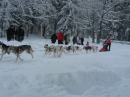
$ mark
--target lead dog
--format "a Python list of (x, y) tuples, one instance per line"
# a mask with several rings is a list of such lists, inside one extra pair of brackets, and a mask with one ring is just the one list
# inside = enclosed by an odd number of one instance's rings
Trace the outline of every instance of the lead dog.
[(2, 54), (0, 54), (1, 55), (0, 62), (2, 59), (4, 54), (7, 54), (5, 53), (9, 54), (7, 51), (7, 49), (11, 46), (8, 46), (2, 42), (0, 40), (0, 49), (2, 50)]
[(31, 55), (33, 59), (33, 52), (34, 52), (31, 47), (30, 45), (21, 45), (19, 46), (10, 46), (7, 51), (9, 54), (11, 52), (15, 54), (16, 55), (16, 59), (15, 62), (17, 62), (18, 58), (22, 61), (24, 60), (20, 58), (20, 54), (24, 52), (25, 51), (27, 52), (25, 53), (31, 54)]

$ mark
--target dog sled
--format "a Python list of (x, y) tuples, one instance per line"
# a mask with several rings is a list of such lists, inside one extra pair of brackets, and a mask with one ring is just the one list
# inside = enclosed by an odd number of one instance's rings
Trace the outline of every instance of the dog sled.
[(105, 43), (103, 43), (103, 47), (98, 51), (101, 52), (107, 51), (107, 44)]

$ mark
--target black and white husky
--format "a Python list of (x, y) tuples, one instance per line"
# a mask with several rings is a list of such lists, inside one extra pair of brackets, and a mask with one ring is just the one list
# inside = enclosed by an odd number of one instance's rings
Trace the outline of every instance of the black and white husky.
[(87, 54), (89, 50), (90, 52), (92, 49), (92, 47), (90, 46), (84, 46), (83, 48), (86, 52)]
[(86, 52), (87, 54), (88, 52), (89, 51), (93, 51), (94, 53), (98, 51), (98, 47), (96, 46), (84, 46), (83, 48)]
[(67, 52), (69, 54), (72, 50), (72, 46), (65, 46), (64, 48)]
[(7, 52), (7, 51), (10, 46), (7, 45), (0, 41), (0, 48), (2, 51), (1, 55), (0, 53), (1, 56), (0, 61), (2, 60), (4, 54), (7, 54), (5, 53), (9, 54), (9, 52)]
[(25, 53), (31, 54), (31, 55), (33, 59), (33, 52), (34, 52), (31, 47), (30, 45), (21, 45), (19, 46), (10, 46), (7, 51), (9, 54), (11, 52), (15, 54), (16, 55), (16, 59), (15, 62), (17, 62), (18, 58), (22, 61), (24, 60), (20, 58), (20, 54), (24, 52), (25, 51), (27, 52)]
[(78, 46), (76, 46), (72, 45), (71, 47), (73, 54), (77, 54), (75, 53), (80, 51), (82, 54), (82, 49)]

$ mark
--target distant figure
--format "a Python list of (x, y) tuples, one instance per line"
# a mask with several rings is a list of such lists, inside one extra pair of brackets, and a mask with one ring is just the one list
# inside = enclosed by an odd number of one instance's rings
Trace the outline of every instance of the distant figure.
[(75, 35), (72, 40), (74, 45), (76, 42), (77, 44), (77, 35)]
[(82, 37), (81, 40), (81, 45), (84, 45), (84, 42), (83, 44), (84, 40), (84, 37)]
[(89, 42), (87, 42), (86, 47), (88, 47), (89, 46)]
[(7, 41), (15, 40), (14, 39), (15, 30), (13, 25), (9, 25), (11, 26), (8, 28), (6, 34), (7, 32)]
[(106, 51), (110, 51), (111, 46), (111, 42), (110, 37), (106, 37), (108, 38), (103, 42), (106, 44)]
[(77, 42), (78, 45), (81, 45), (81, 39), (82, 38), (78, 37)]
[(22, 42), (24, 39), (24, 30), (22, 25), (21, 24), (15, 34), (15, 40), (20, 41), (18, 42)]
[(63, 35), (63, 31), (61, 30), (58, 34), (58, 44), (63, 44), (64, 36)]
[(65, 45), (68, 45), (69, 41), (70, 43), (70, 38), (69, 33), (66, 33), (64, 37), (65, 43)]
[(51, 37), (51, 42), (55, 44), (56, 40), (57, 40), (57, 36), (55, 32)]

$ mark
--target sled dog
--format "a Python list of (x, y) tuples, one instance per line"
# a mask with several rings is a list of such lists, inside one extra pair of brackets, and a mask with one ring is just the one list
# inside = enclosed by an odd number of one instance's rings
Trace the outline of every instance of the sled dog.
[(9, 52), (7, 52), (7, 51), (10, 46), (8, 46), (2, 42), (0, 40), (0, 49), (2, 50), (2, 54), (0, 54), (1, 55), (0, 62), (2, 59), (4, 54), (7, 54), (5, 53), (9, 54)]
[(83, 48), (86, 52), (87, 54), (89, 50), (90, 52), (92, 48), (91, 46), (90, 46), (84, 46)]
[(46, 44), (44, 45), (45, 51), (44, 56), (48, 54), (50, 55), (52, 52), (56, 58), (56, 54), (59, 58), (62, 54), (62, 52), (66, 53), (63, 47), (64, 46), (56, 46), (52, 45), (48, 46), (48, 44)]
[(64, 49), (66, 50), (68, 54), (72, 51), (72, 47), (70, 46), (65, 46)]
[(45, 52), (43, 56), (47, 55), (48, 53), (50, 55), (54, 50), (54, 45), (48, 46), (48, 44), (46, 44), (44, 45), (45, 51)]
[(98, 47), (96, 46), (91, 46), (92, 48), (92, 50), (94, 53), (98, 51)]
[(82, 50), (79, 46), (75, 46), (75, 50), (79, 52), (79, 50), (82, 54)]
[(55, 47), (54, 53), (54, 57), (56, 53), (57, 54), (59, 58), (62, 54), (63, 53), (67, 54), (65, 51), (63, 46), (55, 46), (54, 49)]
[(16, 55), (16, 59), (15, 62), (17, 62), (18, 58), (22, 61), (24, 60), (20, 58), (20, 54), (21, 54), (25, 51), (27, 52), (25, 53), (31, 54), (31, 55), (33, 59), (33, 52), (34, 52), (31, 47), (30, 45), (21, 45), (19, 46), (10, 46), (7, 51), (9, 54), (11, 52), (15, 54)]
[(76, 54), (77, 51), (80, 52), (78, 51), (82, 52), (82, 49), (78, 46), (73, 46), (72, 44), (71, 48), (73, 52), (73, 54)]

